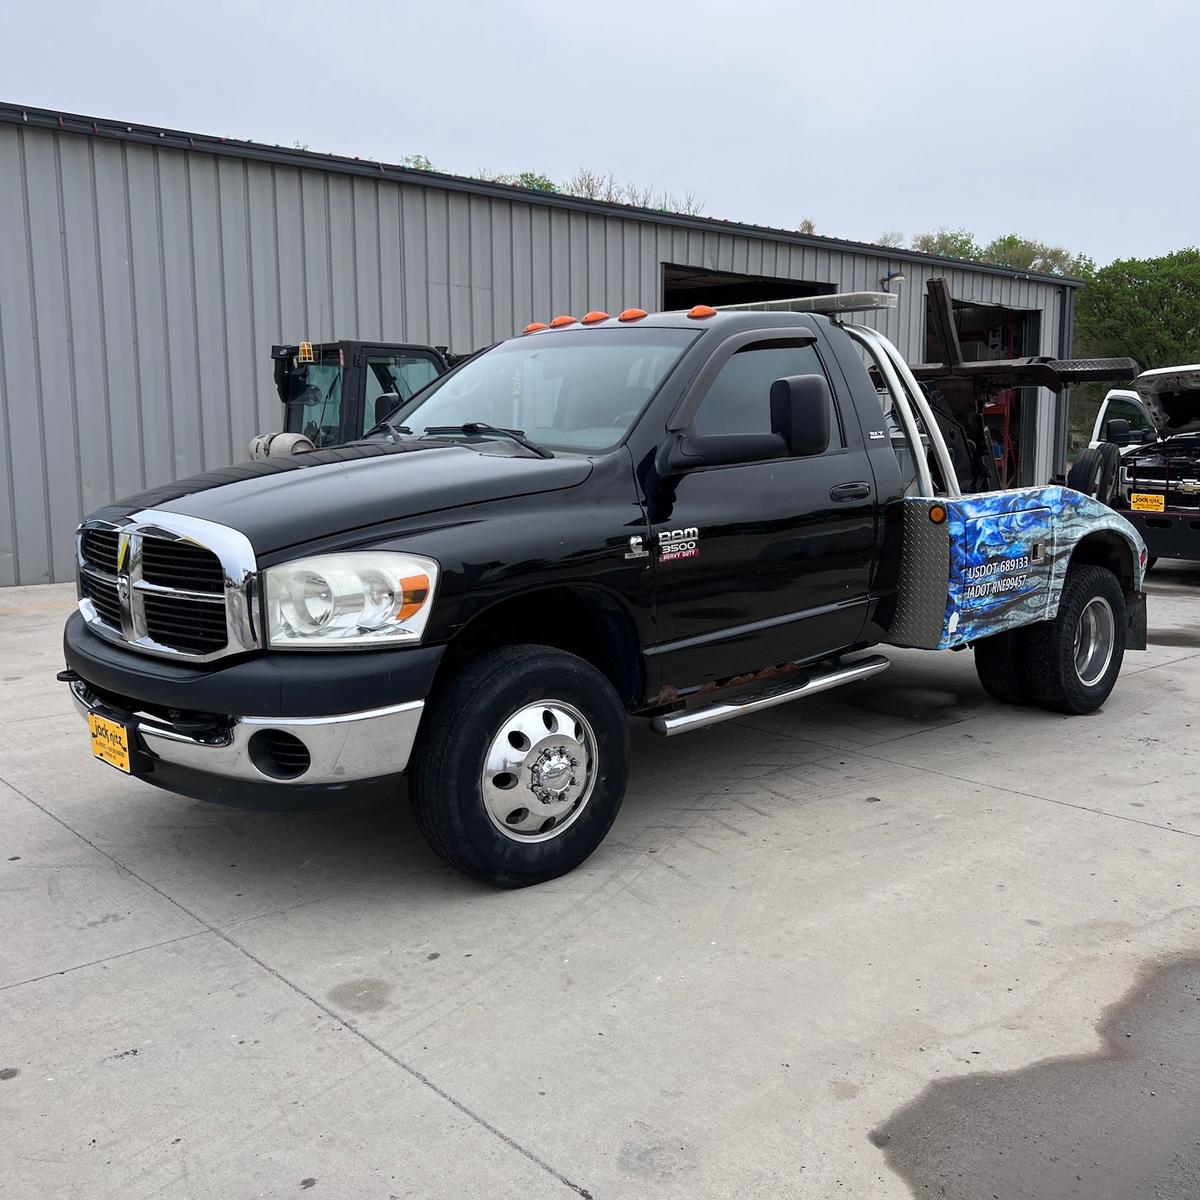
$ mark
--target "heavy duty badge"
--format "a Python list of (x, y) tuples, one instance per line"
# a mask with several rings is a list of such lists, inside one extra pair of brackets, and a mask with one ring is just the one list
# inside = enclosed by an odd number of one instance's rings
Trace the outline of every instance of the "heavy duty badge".
[(660, 531), (658, 535), (660, 554), (659, 562), (669, 562), (698, 556), (699, 531), (695, 526), (668, 531)]

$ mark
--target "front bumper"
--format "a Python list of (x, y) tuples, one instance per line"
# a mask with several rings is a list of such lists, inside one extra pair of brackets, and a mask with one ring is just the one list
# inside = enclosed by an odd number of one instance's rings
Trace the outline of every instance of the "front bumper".
[(1151, 513), (1120, 510), (1121, 514), (1136, 528), (1146, 543), (1148, 554), (1155, 558), (1171, 558), (1189, 560), (1200, 560), (1200, 515), (1187, 513), (1174, 513), (1169, 510), (1161, 513)]
[(213, 669), (165, 664), (95, 638), (75, 615), (68, 622), (64, 640), (72, 702), (85, 719), (90, 711), (124, 726), (129, 736), (132, 774), (156, 786), (201, 799), (255, 808), (323, 808), (356, 806), (395, 794), (398, 776), (407, 768), (441, 648), (344, 655), (266, 655)]

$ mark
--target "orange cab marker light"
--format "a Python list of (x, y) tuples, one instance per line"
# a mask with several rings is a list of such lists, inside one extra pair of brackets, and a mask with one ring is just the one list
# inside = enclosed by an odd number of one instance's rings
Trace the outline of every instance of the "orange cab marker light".
[(585, 314), (581, 321), (584, 324), (591, 324), (610, 319), (607, 313), (597, 310), (593, 310)]
[(540, 322), (532, 322), (524, 328), (523, 333), (527, 334), (547, 329), (549, 327), (546, 323)]
[(576, 318), (568, 315), (561, 315), (555, 317), (550, 323), (550, 328), (559, 328), (576, 323)]
[(638, 308), (627, 308), (620, 313), (618, 320), (623, 322), (641, 319), (648, 315), (646, 311)]
[(710, 306), (701, 304), (693, 307), (687, 314), (688, 317), (694, 319), (701, 319), (710, 317), (716, 314), (717, 310)]
[(930, 507), (928, 514), (932, 523), (937, 524), (941, 524), (945, 522), (947, 518), (947, 511), (944, 505), (939, 504), (935, 504)]

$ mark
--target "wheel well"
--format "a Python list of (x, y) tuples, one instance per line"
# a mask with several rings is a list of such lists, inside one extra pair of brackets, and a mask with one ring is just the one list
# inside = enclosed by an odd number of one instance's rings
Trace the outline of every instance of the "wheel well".
[(451, 642), (437, 674), (440, 680), (467, 659), (500, 646), (520, 644), (546, 645), (572, 653), (592, 664), (608, 678), (628, 710), (640, 705), (645, 691), (644, 665), (634, 621), (619, 600), (598, 589), (583, 587), (557, 587), (522, 594), (502, 601), (473, 617)]
[(1128, 595), (1134, 591), (1134, 561), (1132, 549), (1121, 535), (1108, 531), (1099, 531), (1086, 536), (1078, 543), (1071, 557), (1071, 565), (1082, 564), (1100, 566), (1112, 571), (1120, 581), (1124, 592)]

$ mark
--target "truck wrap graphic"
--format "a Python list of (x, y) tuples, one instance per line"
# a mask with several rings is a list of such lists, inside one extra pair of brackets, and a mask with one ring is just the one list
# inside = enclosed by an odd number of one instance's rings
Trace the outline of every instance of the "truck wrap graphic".
[[(903, 560), (896, 615), (888, 632), (891, 643), (935, 649), (950, 648), (1055, 616), (1071, 556), (1082, 537), (1107, 532), (1128, 544), (1134, 564), (1134, 587), (1140, 589), (1144, 572), (1140, 557), (1142, 546), (1133, 528), (1117, 513), (1079, 492), (1055, 485), (978, 494), (954, 499), (909, 498), (901, 501)], [(946, 508), (945, 521), (935, 525), (928, 514), (936, 504)]]

